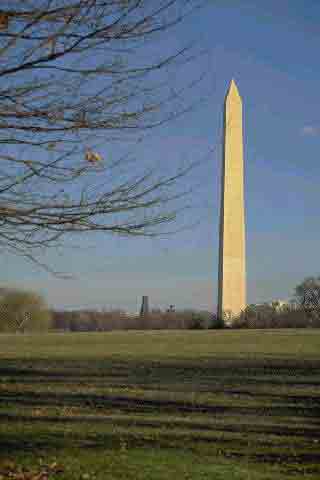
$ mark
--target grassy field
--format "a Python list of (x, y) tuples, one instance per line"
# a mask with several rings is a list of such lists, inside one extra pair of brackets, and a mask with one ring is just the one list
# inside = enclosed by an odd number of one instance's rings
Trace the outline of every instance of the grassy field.
[(62, 468), (52, 474), (52, 478), (74, 480), (124, 479), (129, 480), (244, 479), (257, 480), (320, 479), (320, 330), (231, 331), (187, 331), (131, 332), (31, 335), (0, 335), (0, 478), (6, 478), (4, 462), (10, 460), (25, 468), (38, 469), (40, 464), (57, 462)]

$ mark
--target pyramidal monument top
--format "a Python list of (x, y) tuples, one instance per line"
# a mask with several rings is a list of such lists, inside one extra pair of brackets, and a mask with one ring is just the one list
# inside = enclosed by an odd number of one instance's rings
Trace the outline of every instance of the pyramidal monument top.
[(226, 99), (229, 98), (237, 98), (241, 99), (237, 85), (234, 79), (232, 79), (230, 83), (229, 88), (226, 95)]

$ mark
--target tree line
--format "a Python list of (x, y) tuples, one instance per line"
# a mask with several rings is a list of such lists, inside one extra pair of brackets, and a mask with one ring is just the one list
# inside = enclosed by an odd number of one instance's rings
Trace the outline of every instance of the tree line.
[(120, 310), (104, 311), (91, 310), (55, 311), (52, 314), (52, 329), (60, 331), (69, 331), (73, 332), (82, 331), (99, 331), (124, 330), (146, 330), (169, 329), (193, 329), (208, 328), (211, 320), (211, 313), (206, 311), (199, 311), (187, 310), (170, 312), (157, 309), (145, 315), (130, 315), (125, 312)]
[(155, 309), (144, 315), (131, 315), (122, 310), (96, 310), (92, 309), (82, 310), (54, 310), (49, 307), (43, 297), (39, 293), (6, 288), (0, 288), (0, 333), (53, 331), (72, 332), (99, 332), (115, 330), (138, 330), (179, 329), (240, 328), (320, 328), (320, 277), (308, 277), (295, 288), (293, 301), (286, 304), (278, 302), (248, 305), (239, 316), (232, 319), (232, 323), (228, 324), (224, 318), (220, 318), (208, 311), (185, 310), (175, 311), (171, 309), (164, 311)]

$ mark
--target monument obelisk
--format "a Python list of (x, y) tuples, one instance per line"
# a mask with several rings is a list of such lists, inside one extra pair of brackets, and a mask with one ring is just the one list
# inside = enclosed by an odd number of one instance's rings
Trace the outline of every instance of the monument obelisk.
[(242, 101), (237, 87), (233, 79), (225, 98), (224, 113), (224, 134), (222, 176), (221, 188), (220, 223), (219, 248), (218, 308), (218, 315), (220, 319), (224, 315), (230, 320), (244, 309), (246, 305), (246, 276), (245, 253), (245, 227), (244, 194), (243, 149), (242, 110)]

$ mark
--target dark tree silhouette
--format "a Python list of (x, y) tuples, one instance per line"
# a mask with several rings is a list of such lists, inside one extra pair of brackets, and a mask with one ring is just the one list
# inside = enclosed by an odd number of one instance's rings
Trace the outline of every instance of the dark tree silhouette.
[(320, 323), (320, 277), (307, 277), (300, 284), (296, 286), (295, 291), (295, 296), (297, 301), (300, 306), (304, 311), (310, 320), (311, 324), (319, 325)]

